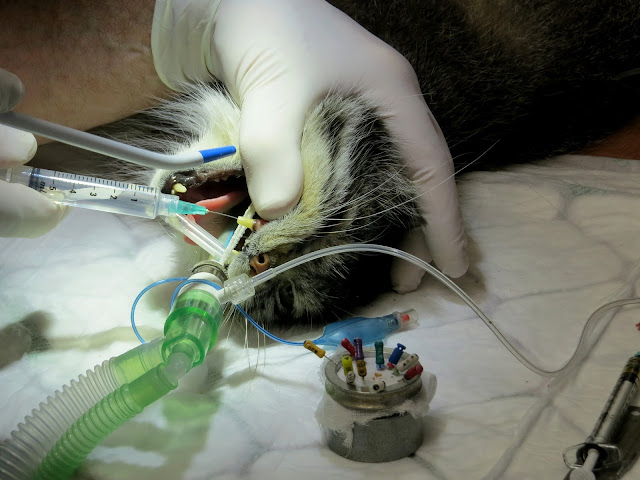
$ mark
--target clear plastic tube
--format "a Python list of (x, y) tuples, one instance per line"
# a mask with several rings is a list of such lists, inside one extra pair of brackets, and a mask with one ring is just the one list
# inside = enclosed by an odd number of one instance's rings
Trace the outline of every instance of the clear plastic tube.
[(178, 381), (191, 367), (185, 354), (179, 353), (174, 359), (172, 354), (167, 360), (167, 364), (161, 364), (144, 373), (134, 380), (121, 386), (101, 399), (72, 424), (47, 453), (32, 477), (36, 480), (60, 480), (68, 478), (85, 459), (91, 451), (111, 433), (139, 413), (147, 406), (156, 401), (178, 386)]
[(9, 126), (77, 147), (151, 168), (166, 169), (194, 168), (200, 166), (204, 163), (234, 154), (236, 150), (234, 146), (230, 146), (172, 155), (149, 151), (110, 139), (56, 124), (40, 119), (10, 111), (8, 112), (0, 113), (0, 123)]
[(225, 251), (225, 249), (218, 239), (194, 222), (189, 221), (186, 216), (177, 215), (168, 216), (162, 217), (165, 222), (172, 227), (182, 233), (189, 238), (195, 243), (217, 259), (221, 259)]
[[(254, 288), (283, 272), (302, 264), (327, 255), (352, 252), (373, 253), (387, 254), (410, 262), (426, 271), (459, 296), (476, 314), (480, 318), (512, 355), (531, 371), (539, 375), (547, 377), (554, 377), (564, 375), (574, 367), (586, 354), (586, 350), (589, 345), (588, 341), (602, 315), (610, 309), (640, 302), (640, 298), (623, 299), (614, 301), (604, 305), (594, 312), (589, 318), (586, 323), (575, 351), (566, 363), (559, 369), (550, 371), (538, 367), (517, 350), (506, 338), (498, 328), (463, 290), (450, 279), (434, 267), (419, 258), (398, 249), (381, 245), (371, 244), (349, 244), (330, 247), (303, 255), (286, 263), (265, 271), (255, 276), (251, 280)], [(633, 272), (638, 270), (637, 265)]]
[(194, 366), (202, 362), (205, 354), (215, 343), (222, 318), (222, 307), (216, 297), (206, 290), (192, 289), (179, 296), (166, 322), (166, 336), (142, 345), (109, 360), (64, 388), (62, 393), (57, 392), (29, 416), (11, 434), (12, 439), (0, 446), (0, 478), (8, 480), (23, 480), (29, 478), (46, 480), (68, 478), (98, 443), (113, 431), (148, 406), (178, 386), (178, 381)]
[(41, 461), (64, 433), (82, 414), (96, 403), (119, 387), (112, 371), (112, 362), (108, 359), (102, 363), (62, 388), (62, 392), (57, 391), (29, 415), (17, 427), (11, 434), (11, 439), (0, 446), (0, 477), (9, 480), (20, 480), (32, 477)]
[(154, 341), (138, 347), (117, 357), (105, 361), (66, 385), (49, 397), (28, 415), (24, 419), (11, 434), (11, 439), (0, 445), (0, 477), (4, 480), (21, 480), (33, 477), (39, 465), (58, 441), (72, 425), (97, 403), (117, 390), (123, 385), (159, 364), (162, 359), (159, 353), (163, 338)]

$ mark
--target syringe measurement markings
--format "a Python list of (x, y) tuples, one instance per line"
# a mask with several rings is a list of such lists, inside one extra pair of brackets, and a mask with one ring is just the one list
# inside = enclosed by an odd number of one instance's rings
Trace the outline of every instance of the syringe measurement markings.
[[(130, 184), (125, 182), (98, 178), (85, 175), (74, 174), (66, 172), (57, 172), (49, 176), (36, 174), (39, 178), (40, 191), (51, 190), (62, 190), (66, 191), (70, 194), (79, 194), (82, 198), (83, 192), (87, 192), (90, 197), (97, 198), (103, 197), (100, 191), (106, 187), (112, 187), (112, 192), (104, 199), (123, 200), (127, 198), (131, 201), (138, 202), (137, 191), (146, 194), (152, 194), (156, 192), (155, 188), (149, 186), (143, 185)], [(126, 195), (127, 190), (132, 191), (133, 195), (131, 196)]]
[(138, 185), (132, 184), (131, 183), (130, 188), (135, 191), (136, 190), (140, 191), (144, 193), (153, 193), (154, 189), (155, 188), (143, 185)]

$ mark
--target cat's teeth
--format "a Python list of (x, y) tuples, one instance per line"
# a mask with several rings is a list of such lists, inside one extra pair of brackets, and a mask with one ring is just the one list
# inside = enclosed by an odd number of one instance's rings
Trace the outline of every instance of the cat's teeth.
[(179, 183), (175, 183), (172, 188), (172, 194), (175, 194), (175, 192), (181, 193), (185, 193), (187, 190), (187, 189), (183, 184)]
[(229, 178), (229, 176), (226, 176), (222, 177), (223, 182), (224, 181), (227, 181)]

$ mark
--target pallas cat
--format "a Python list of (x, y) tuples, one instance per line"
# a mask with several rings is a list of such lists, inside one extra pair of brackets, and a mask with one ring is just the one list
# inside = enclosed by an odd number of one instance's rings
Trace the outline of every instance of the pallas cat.
[[(639, 113), (640, 57), (640, 3), (634, 0), (613, 2), (587, 0), (580, 2), (541, 0), (384, 0), (330, 2), (399, 51), (411, 62), (418, 76), (424, 96), (446, 138), (457, 168), (468, 166), (490, 168), (576, 151), (616, 130)], [(228, 276), (262, 270), (323, 247), (347, 243), (375, 243), (393, 245), (420, 220), (414, 200), (417, 193), (404, 175), (399, 151), (376, 108), (355, 91), (347, 95), (330, 94), (308, 112), (302, 138), (304, 185), (300, 203), (282, 218), (262, 225), (247, 237), (227, 267)], [(259, 321), (285, 324), (315, 320), (332, 321), (388, 285), (389, 258), (358, 254), (341, 254), (322, 258), (289, 271), (262, 285), (245, 306)], [(150, 148), (171, 153), (238, 143), (239, 109), (220, 85), (194, 85), (189, 93), (143, 115), (143, 123), (129, 123), (126, 138)], [(236, 206), (232, 213), (241, 215), (248, 203), (240, 155), (214, 162), (194, 171), (135, 171), (134, 179), (151, 183), (192, 202), (206, 200), (225, 207)], [(208, 215), (202, 224), (219, 235), (221, 219)]]

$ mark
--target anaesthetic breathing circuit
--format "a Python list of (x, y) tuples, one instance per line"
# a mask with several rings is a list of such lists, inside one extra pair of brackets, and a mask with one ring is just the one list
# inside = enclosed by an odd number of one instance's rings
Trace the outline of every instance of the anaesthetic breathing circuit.
[[(545, 376), (565, 375), (585, 354), (588, 333), (607, 309), (638, 302), (638, 299), (620, 300), (604, 306), (593, 314), (586, 324), (578, 346), (569, 361), (558, 371), (547, 371), (539, 368), (526, 359), (501, 333), (472, 300), (452, 281), (428, 264), (402, 251), (384, 246), (355, 244), (333, 247), (311, 253), (263, 272), (250, 279), (236, 278), (226, 282), (224, 289), (219, 286), (220, 280), (216, 275), (199, 273), (189, 277), (163, 280), (146, 287), (134, 302), (131, 314), (132, 326), (140, 341), (144, 342), (135, 325), (135, 307), (144, 293), (155, 286), (168, 281), (182, 281), (172, 299), (161, 356), (167, 363), (176, 344), (191, 359), (183, 374), (202, 360), (207, 351), (214, 345), (220, 320), (213, 319), (207, 312), (231, 301), (254, 326), (270, 338), (291, 345), (301, 345), (333, 364), (348, 393), (388, 394), (390, 383), (397, 392), (419, 379), (424, 369), (416, 354), (404, 354), (405, 346), (400, 343), (385, 358), (383, 341), (388, 334), (415, 322), (415, 312), (398, 312), (378, 318), (354, 318), (328, 325), (320, 338), (303, 342), (292, 342), (278, 338), (260, 327), (237, 303), (253, 295), (253, 289), (281, 272), (325, 255), (347, 252), (369, 252), (389, 254), (411, 262), (433, 275), (469, 305), (513, 355), (532, 371)], [(250, 205), (243, 216), (237, 218), (238, 225), (225, 246), (194, 222), (188, 220), (184, 214), (208, 214), (204, 207), (179, 201), (178, 196), (162, 194), (152, 188), (23, 167), (5, 171), (4, 178), (39, 190), (60, 203), (111, 212), (153, 218), (160, 216), (169, 224), (183, 233), (217, 259), (219, 273), (233, 254), (236, 245), (247, 229), (254, 230), (264, 222), (252, 218), (255, 213)], [(611, 466), (612, 451), (619, 455), (619, 449), (606, 448), (599, 443), (588, 439), (584, 447), (568, 465), (581, 475), (597, 472), (601, 465)], [(188, 326), (190, 315), (179, 317), (186, 310), (177, 307), (186, 294), (206, 296), (188, 304), (200, 311), (212, 329), (210, 340), (194, 346)], [(361, 453), (357, 448), (342, 451), (337, 440), (330, 447), (339, 454), (361, 461), (377, 461), (389, 450), (384, 446)], [(635, 391), (638, 380), (637, 376), (632, 381), (633, 389), (626, 388), (622, 394), (626, 401), (607, 404), (607, 409), (615, 408), (616, 418), (623, 418), (631, 390)], [(367, 368), (363, 346), (375, 344), (375, 369)], [(330, 358), (319, 345), (339, 346), (346, 352)], [(412, 452), (400, 450), (394, 453), (400, 458)], [(609, 429), (607, 441), (611, 441), (613, 429)], [(62, 468), (54, 461), (52, 469)], [(376, 457), (369, 456), (371, 451), (376, 451)], [(365, 437), (374, 433), (360, 432)], [(0, 472), (4, 468), (0, 457)], [(410, 449), (420, 446), (413, 443)], [(367, 439), (368, 444), (375, 441)]]
[[(373, 319), (354, 318), (328, 325), (319, 339), (293, 342), (278, 338), (260, 327), (238, 304), (252, 295), (256, 287), (288, 269), (325, 255), (361, 252), (387, 254), (409, 261), (432, 275), (465, 301), (512, 354), (531, 371), (544, 376), (563, 376), (585, 357), (589, 335), (604, 312), (612, 308), (640, 302), (638, 298), (614, 301), (600, 308), (588, 319), (575, 352), (563, 367), (555, 371), (546, 371), (533, 364), (514, 347), (471, 299), (453, 282), (426, 262), (399, 250), (385, 246), (356, 244), (331, 247), (304, 255), (285, 264), (270, 268), (250, 278), (245, 275), (222, 282), (220, 276), (236, 245), (247, 229), (259, 228), (252, 206), (237, 221), (238, 225), (226, 246), (183, 214), (208, 214), (207, 208), (180, 201), (176, 195), (166, 195), (153, 188), (26, 167), (0, 171), (0, 178), (34, 188), (59, 203), (110, 212), (152, 218), (161, 217), (213, 256), (208, 266), (189, 277), (161, 280), (144, 289), (135, 300), (131, 312), (132, 326), (142, 345), (106, 362), (45, 402), (12, 433), (12, 440), (0, 447), (0, 473), (7, 479), (40, 478), (67, 478), (102, 439), (148, 405), (178, 386), (179, 379), (200, 363), (216, 342), (224, 304), (231, 302), (259, 330), (270, 338), (290, 345), (303, 346), (329, 362), (327, 392), (331, 391), (347, 405), (360, 401), (363, 393), (370, 407), (371, 397), (386, 405), (393, 393), (412, 395), (424, 371), (417, 355), (405, 352), (406, 347), (399, 342), (392, 350), (384, 348), (383, 341), (388, 334), (415, 322), (415, 311), (399, 312)], [(198, 152), (180, 157), (157, 154), (10, 112), (0, 115), (0, 122), (87, 149), (144, 165), (160, 168), (194, 167), (210, 160), (235, 153), (234, 146)], [(602, 466), (609, 467), (622, 457), (618, 449), (610, 447), (638, 381), (638, 353), (630, 362), (617, 383), (601, 417), (592, 434), (578, 450), (575, 461), (566, 460), (573, 471), (570, 479), (592, 479)], [(169, 281), (181, 281), (172, 298), (163, 336), (145, 344), (135, 325), (135, 307), (144, 293), (155, 286)], [(356, 451), (355, 461), (380, 461), (377, 456), (389, 451), (389, 440), (375, 449), (375, 457), (369, 455), (369, 447), (359, 451), (356, 447), (342, 451), (336, 436), (331, 449), (349, 458), (349, 452)], [(367, 445), (374, 445), (387, 425), (379, 421), (377, 427), (357, 433)], [(416, 450), (420, 443), (413, 443), (395, 452), (389, 459), (400, 458)], [(319, 345), (342, 348), (343, 352), (329, 358)], [(417, 422), (410, 420), (400, 428), (406, 431)], [(86, 397), (82, 408), (72, 398)], [(104, 410), (105, 401), (121, 407)], [(107, 375), (97, 374), (105, 369), (113, 372)], [(421, 441), (423, 435), (417, 431), (415, 437)], [(375, 350), (363, 349), (373, 343)], [(94, 425), (95, 419), (100, 419), (101, 425)], [(408, 418), (397, 416), (378, 418)]]
[[(416, 322), (415, 311), (399, 312), (376, 318), (353, 318), (330, 324), (325, 329), (322, 336), (312, 341), (292, 342), (278, 338), (263, 329), (243, 310), (237, 305), (240, 312), (258, 329), (270, 338), (289, 345), (302, 345), (320, 358), (326, 358), (331, 365), (327, 365), (327, 392), (344, 401), (345, 395), (401, 393), (420, 377), (424, 370), (417, 355), (405, 353), (406, 347), (399, 342), (385, 359), (384, 339), (391, 333)], [(630, 400), (639, 382), (639, 352), (632, 359), (616, 385), (593, 433), (584, 443), (571, 449), (575, 454), (573, 459), (565, 452), (565, 463), (572, 469), (571, 480), (586, 480), (598, 478), (593, 474), (605, 468), (622, 473), (634, 457), (630, 452), (615, 446), (616, 434), (624, 420)], [(564, 366), (555, 372), (543, 370), (531, 363), (515, 349), (472, 300), (450, 280), (428, 264), (399, 250), (377, 245), (344, 245), (311, 253), (283, 265), (268, 270), (253, 277), (254, 287), (289, 268), (328, 254), (354, 251), (385, 253), (410, 261), (432, 274), (463, 299), (478, 315), (508, 349), (529, 369), (543, 376), (566, 375), (586, 354), (589, 334), (604, 313), (609, 309), (640, 302), (638, 298), (615, 301), (603, 306), (591, 315), (585, 326), (576, 350)], [(403, 426), (405, 444), (391, 435), (387, 443), (379, 444), (380, 432), (397, 431), (397, 427), (385, 427), (378, 423), (366, 428), (354, 429), (352, 435), (359, 443), (345, 448), (342, 444), (343, 438), (330, 429), (325, 428), (330, 448), (339, 454), (354, 460), (371, 462), (395, 460), (411, 454), (419, 447), (421, 440), (412, 440), (407, 442), (406, 438), (422, 439), (422, 430), (411, 430), (417, 421)], [(255, 225), (251, 218), (253, 211), (250, 207), (242, 218), (232, 238), (239, 239), (246, 229)], [(363, 345), (375, 345), (375, 370), (367, 367)], [(326, 350), (317, 345), (343, 347), (344, 353), (328, 357)], [(226, 259), (236, 243), (231, 241), (220, 255), (220, 259)], [(141, 341), (134, 322), (135, 303), (132, 312), (132, 325)], [(376, 420), (395, 417), (386, 413)], [(345, 403), (352, 406), (352, 398)], [(193, 278), (184, 282), (200, 281)], [(396, 445), (395, 450), (388, 445)]]

